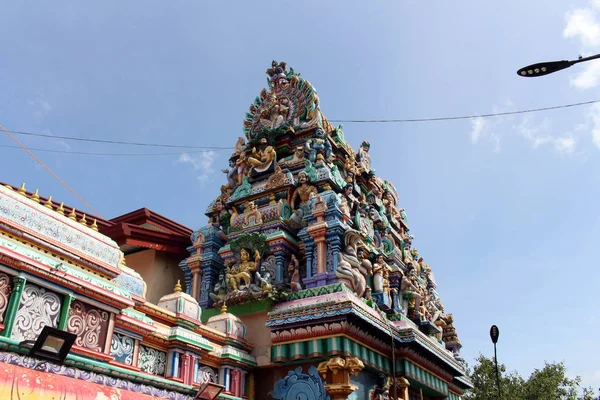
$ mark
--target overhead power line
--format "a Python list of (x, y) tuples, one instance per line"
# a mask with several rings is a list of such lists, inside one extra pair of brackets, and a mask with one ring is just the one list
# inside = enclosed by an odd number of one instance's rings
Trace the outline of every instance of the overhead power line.
[(36, 161), (53, 176), (64, 186), (79, 199), (97, 215), (102, 218), (103, 218), (101, 214), (93, 207), (88, 203), (73, 189), (68, 185), (55, 173), (48, 167), (36, 156), (7, 130), (0, 124), (0, 129), (2, 130), (14, 141), (24, 150)]
[[(497, 117), (537, 112), (582, 106), (596, 103), (600, 103), (599, 99), (590, 101), (554, 106), (540, 108), (503, 112), (473, 115), (442, 117), (395, 119), (349, 120), (328, 120), (333, 123), (404, 123), (427, 122), (459, 120), (481, 118)], [(171, 148), (192, 149), (207, 151), (231, 150), (235, 148), (229, 146), (207, 146), (185, 145), (162, 143), (131, 142), (68, 136), (59, 136), (50, 134), (38, 133), (23, 131), (8, 130), (7, 132), (22, 135), (75, 141), (134, 146)], [(70, 154), (107, 155), (122, 155), (126, 156), (149, 155), (173, 155), (177, 153), (98, 153), (72, 152)], [(37, 151), (56, 152), (62, 152), (67, 153), (67, 151), (52, 150), (46, 149), (36, 149)]]
[(391, 119), (369, 120), (330, 120), (330, 122), (341, 123), (401, 123), (422, 122), (441, 121), (456, 120), (469, 119), (493, 117), (528, 113), (552, 110), (557, 109), (581, 106), (600, 102), (600, 100), (593, 100), (591, 101), (555, 106), (540, 108), (515, 111), (473, 115), (462, 116), (440, 117), (426, 118), (404, 119)]
[[(174, 155), (178, 155), (183, 154), (180, 152), (149, 153), (122, 153), (100, 152), (85, 152), (79, 151), (59, 150), (49, 149), (35, 148), (29, 147), (30, 151), (31, 150), (42, 152), (67, 154), (82, 155), (107, 156), (159, 156)], [(197, 150), (185, 152), (191, 154), (204, 153), (212, 150)], [(22, 149), (18, 146), (6, 145), (0, 145), (0, 147), (7, 148)]]
[(134, 146), (157, 147), (180, 148), (191, 149), (189, 148), (208, 150), (229, 150), (234, 148), (232, 147), (206, 146), (183, 145), (150, 143), (119, 141), (77, 137), (65, 136), (60, 136), (49, 134), (37, 133), (22, 131), (9, 130), (8, 132), (21, 135), (52, 138), (57, 139), (99, 143), (110, 144), (129, 145)]

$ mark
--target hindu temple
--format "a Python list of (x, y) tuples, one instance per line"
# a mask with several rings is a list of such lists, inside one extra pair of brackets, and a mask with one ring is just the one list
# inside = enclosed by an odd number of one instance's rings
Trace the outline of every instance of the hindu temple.
[[(375, 173), (376, 159), (371, 159), (369, 142), (364, 140), (356, 150), (345, 140), (342, 126), (333, 126), (321, 111), (320, 100), (312, 84), (282, 62), (273, 61), (266, 72), (268, 84), (251, 103), (227, 165), (219, 195), (206, 209), (207, 225), (194, 231), (145, 208), (108, 220), (87, 214), (20, 186), (0, 185), (0, 370), (0, 399), (207, 399), (292, 400), (391, 399), (416, 400), (459, 399), (470, 387), (452, 314), (445, 310), (431, 266), (417, 249), (396, 187)], [(72, 347), (50, 356), (47, 352), (67, 343)]]

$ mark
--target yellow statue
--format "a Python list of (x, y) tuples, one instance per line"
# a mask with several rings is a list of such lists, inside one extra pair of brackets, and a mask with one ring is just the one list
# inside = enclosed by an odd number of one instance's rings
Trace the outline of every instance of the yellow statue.
[(263, 137), (260, 141), (261, 149), (257, 149), (255, 146), (252, 150), (252, 155), (247, 158), (247, 162), (252, 166), (252, 168), (258, 172), (261, 172), (266, 170), (270, 167), (271, 163), (275, 161), (276, 157), (276, 153), (275, 149), (271, 146), (267, 144), (267, 139)]
[[(240, 262), (236, 265), (227, 268), (226, 279), (230, 290), (235, 291), (248, 287), (250, 284), (252, 273), (257, 272), (260, 256), (258, 250), (255, 251), (254, 257), (254, 261), (249, 260), (250, 255), (246, 249), (242, 249), (240, 252)], [(241, 284), (242, 280), (244, 284)]]

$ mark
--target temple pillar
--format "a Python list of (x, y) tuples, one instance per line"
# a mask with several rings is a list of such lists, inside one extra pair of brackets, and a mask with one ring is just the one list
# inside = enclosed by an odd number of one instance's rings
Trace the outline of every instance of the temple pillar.
[(327, 211), (327, 203), (318, 195), (312, 204), (312, 215), (316, 221), (307, 227), (306, 232), (311, 236), (314, 241), (316, 249), (316, 273), (314, 277), (315, 280), (311, 286), (307, 285), (307, 287), (323, 286), (327, 283), (327, 240), (326, 236), (328, 225), (326, 221), (324, 221), (325, 212)]
[(285, 253), (283, 250), (279, 250), (275, 252), (276, 264), (276, 274), (275, 278), (277, 283), (281, 283), (284, 281), (285, 261)]
[(9, 301), (5, 318), (5, 327), (2, 332), (2, 336), (7, 337), (11, 337), (12, 330), (15, 320), (16, 313), (20, 304), (22, 293), (26, 282), (26, 278), (18, 276), (14, 276), (13, 281), (12, 294)]
[(192, 280), (191, 289), (189, 294), (195, 299), (199, 299), (198, 298), (200, 294), (200, 268), (198, 267), (192, 269)]
[(325, 382), (325, 388), (332, 400), (347, 400), (349, 395), (358, 389), (359, 387), (350, 383), (352, 375), (357, 375), (364, 367), (362, 361), (356, 357), (350, 358), (343, 358), (339, 356), (335, 356), (330, 359), (319, 364), (317, 370)]
[(74, 300), (74, 296), (68, 293), (64, 295), (64, 296), (61, 308), (59, 320), (58, 324), (57, 329), (62, 330), (67, 330), (67, 326), (70, 310), (70, 306), (73, 300)]

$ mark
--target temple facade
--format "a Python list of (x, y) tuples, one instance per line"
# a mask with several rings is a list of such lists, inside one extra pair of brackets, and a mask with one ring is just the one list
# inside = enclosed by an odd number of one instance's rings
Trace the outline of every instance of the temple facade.
[[(282, 62), (274, 62), (267, 71), (268, 85), (253, 101), (243, 122), (244, 136), (238, 137), (218, 196), (206, 209), (208, 224), (195, 232), (144, 208), (109, 221), (86, 215), (19, 187), (0, 186), (0, 367), (6, 371), (0, 379), (0, 399), (52, 398), (164, 399), (194, 399), (206, 385), (216, 388), (221, 399), (335, 400), (340, 399), (458, 399), (471, 386), (460, 353), (461, 346), (452, 317), (443, 307), (433, 272), (414, 245), (406, 214), (395, 186), (375, 173), (376, 160), (371, 159), (367, 140), (356, 151), (345, 141), (342, 126), (333, 127), (321, 111), (319, 98), (313, 85)], [(64, 362), (40, 360), (25, 343), (36, 340), (46, 325), (77, 336)]]

